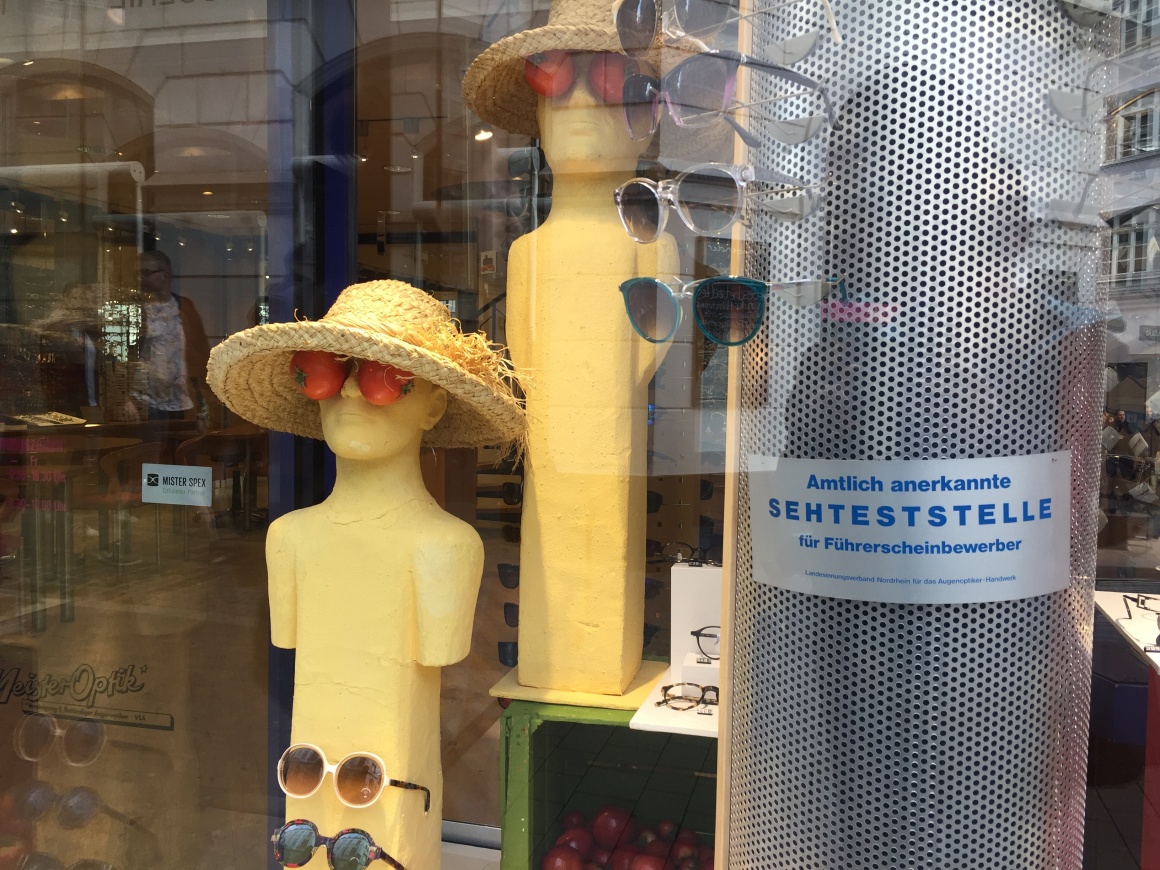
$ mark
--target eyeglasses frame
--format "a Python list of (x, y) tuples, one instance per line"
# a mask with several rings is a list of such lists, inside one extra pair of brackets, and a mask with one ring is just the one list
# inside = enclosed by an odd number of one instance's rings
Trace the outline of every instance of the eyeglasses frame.
[[(354, 834), (365, 837), (371, 848), (372, 856), (366, 865), (381, 860), (398, 870), (407, 870), (397, 860), (378, 845), (367, 831), (357, 828), (346, 828), (331, 837), (323, 837), (314, 822), (304, 819), (293, 819), (280, 827), (270, 836), (275, 858), (283, 867), (292, 868), (304, 867), (312, 859), (319, 848), (326, 845), (327, 862), (331, 870), (336, 870), (333, 857), (333, 842), (343, 836)], [(314, 831), (315, 842), (309, 860), (303, 864), (285, 863), (279, 843), (280, 837), (293, 825), (305, 825)]]
[[(330, 774), (338, 800), (346, 806), (355, 809), (365, 808), (372, 805), (378, 801), (386, 787), (390, 786), (411, 790), (418, 790), (424, 792), (424, 815), (430, 811), (431, 793), (427, 787), (406, 781), (393, 779), (387, 773), (387, 766), (381, 757), (371, 752), (351, 752), (341, 758), (338, 762), (331, 764), (328, 758), (321, 748), (311, 743), (300, 742), (291, 745), (282, 753), (277, 766), (277, 777), (280, 788), (288, 797), (308, 798), (314, 795), (321, 788), (326, 776)], [(345, 763), (354, 758), (366, 758), (378, 764), (383, 774), (382, 785), (373, 799), (364, 804), (352, 803), (343, 798), (339, 791), (335, 772)], [(283, 774), (283, 765), (289, 753), (297, 749), (308, 749), (317, 753), (323, 764), (323, 772), (317, 785), (306, 794), (293, 794), (287, 788)]]

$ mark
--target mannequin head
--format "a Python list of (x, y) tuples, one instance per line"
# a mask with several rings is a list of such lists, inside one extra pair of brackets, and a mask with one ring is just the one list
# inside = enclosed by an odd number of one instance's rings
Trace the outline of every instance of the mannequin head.
[(389, 405), (372, 405), (360, 393), (357, 381), (357, 367), (353, 367), (338, 395), (319, 401), (321, 424), (326, 442), (338, 457), (351, 460), (368, 461), (391, 459), (408, 454), (417, 455), (424, 432), (433, 428), (443, 416), (447, 405), (447, 394), (444, 389), (420, 378), (414, 378), (412, 390)]
[[(554, 173), (569, 174), (633, 173), (640, 156), (648, 146), (648, 140), (633, 141), (628, 134), (620, 101), (607, 102), (593, 94), (589, 70), (593, 58), (602, 55), (586, 52), (570, 53), (575, 69), (575, 83), (559, 97), (539, 96), (537, 104), (537, 116), (541, 138), (541, 147)], [(615, 91), (615, 83), (609, 83), (610, 90)]]

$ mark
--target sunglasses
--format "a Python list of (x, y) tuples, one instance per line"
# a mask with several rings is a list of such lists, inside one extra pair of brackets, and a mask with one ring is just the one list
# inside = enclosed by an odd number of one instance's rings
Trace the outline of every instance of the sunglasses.
[[(670, 39), (691, 38), (698, 40), (713, 38), (727, 25), (796, 5), (803, 0), (788, 0), (740, 13), (735, 2), (728, 0), (675, 0), (667, 14), (661, 11), (658, 0), (620, 0), (614, 7), (614, 21), (623, 50), (630, 56), (638, 56), (648, 51), (661, 33)], [(803, 59), (816, 44), (817, 30), (804, 39), (797, 37), (777, 43), (775, 49), (781, 63), (788, 65)], [(829, 0), (820, 0), (834, 42), (841, 45), (842, 39)]]
[(690, 299), (696, 324), (707, 338), (720, 345), (731, 346), (741, 345), (753, 338), (762, 323), (767, 289), (794, 302), (822, 298), (832, 288), (840, 285), (841, 279), (776, 283), (734, 276), (714, 276), (690, 282), (679, 282), (679, 291), (675, 291), (666, 283), (653, 278), (641, 277), (630, 279), (620, 285), (627, 313), (634, 330), (646, 341), (661, 343), (671, 340), (684, 320), (682, 300)]
[(715, 686), (703, 686), (689, 682), (683, 682), (662, 686), (662, 699), (654, 703), (656, 707), (665, 706), (675, 710), (688, 710), (702, 705), (715, 706), (719, 704), (719, 688)]
[[(726, 164), (706, 163), (691, 167), (672, 179), (657, 181), (640, 177), (629, 180), (616, 189), (613, 196), (623, 227), (635, 241), (646, 244), (656, 241), (664, 231), (670, 209), (675, 210), (687, 227), (698, 234), (715, 235), (728, 229), (742, 218), (743, 208), (748, 199), (756, 199), (759, 206), (781, 220), (800, 220), (814, 208), (812, 198), (806, 196), (792, 197), (787, 194), (811, 189), (799, 180), (774, 171)], [(776, 190), (748, 191), (747, 186), (754, 181), (768, 182), (779, 186)]]
[(525, 61), (525, 80), (535, 93), (545, 98), (560, 99), (568, 95), (582, 75), (586, 73), (587, 85), (590, 93), (603, 104), (619, 104), (623, 98), (626, 78), (640, 73), (640, 64), (634, 59), (616, 52), (582, 52), (563, 49), (556, 49), (530, 55)]
[(63, 828), (72, 830), (87, 826), (99, 813), (153, 837), (152, 832), (140, 822), (104, 804), (93, 789), (82, 786), (75, 787), (59, 794), (46, 782), (34, 780), (19, 787), (14, 793), (14, 814), (20, 821), (33, 822), (40, 820), (56, 806), (58, 823)]
[(325, 846), (330, 870), (365, 870), (371, 862), (380, 860), (399, 870), (407, 870), (397, 860), (375, 844), (369, 833), (358, 828), (347, 828), (330, 838), (321, 836), (315, 824), (307, 820), (298, 819), (290, 821), (275, 831), (271, 837), (275, 859), (282, 867), (297, 868), (303, 866), (309, 862), (318, 848)]
[(699, 650), (705, 658), (716, 661), (720, 659), (720, 625), (710, 625), (690, 632), (697, 640)]
[(54, 744), (61, 759), (71, 766), (86, 766), (95, 761), (106, 744), (106, 733), (103, 723), (88, 719), (80, 719), (71, 722), (62, 729), (55, 718), (46, 713), (33, 713), (27, 715), (14, 734), (14, 745), (16, 753), (23, 760), (36, 762), (45, 758)]
[[(729, 124), (749, 147), (759, 148), (762, 142), (732, 118), (732, 113), (744, 109), (767, 122), (772, 137), (785, 144), (801, 144), (817, 133), (826, 119), (834, 130), (840, 129), (828, 93), (820, 83), (800, 73), (738, 52), (713, 50), (690, 57), (678, 64), (662, 77), (641, 73), (629, 74), (625, 80), (622, 99), (629, 136), (637, 140), (653, 136), (659, 124), (660, 106), (663, 100), (674, 123), (682, 127), (701, 127), (722, 120)], [(738, 105), (734, 101), (737, 72), (741, 66), (753, 67), (800, 86), (802, 90), (756, 103)], [(821, 94), (826, 116), (815, 115), (794, 119), (779, 119), (751, 108), (758, 105), (813, 94)]]
[(373, 804), (388, 786), (424, 792), (424, 812), (429, 812), (431, 796), (429, 789), (420, 785), (387, 777), (383, 760), (378, 756), (368, 752), (351, 753), (335, 764), (329, 764), (321, 748), (310, 744), (301, 743), (290, 746), (283, 754), (278, 765), (278, 780), (281, 788), (289, 797), (306, 798), (318, 791), (327, 773), (333, 774), (335, 794), (347, 807), (360, 808)]
[(357, 368), (357, 382), (361, 394), (371, 404), (382, 406), (393, 403), (413, 389), (414, 374), (388, 364), (370, 360), (358, 360), (325, 351), (296, 351), (291, 358), (291, 373), (298, 390), (309, 399), (320, 400), (332, 398), (340, 393), (353, 368)]
[[(65, 870), (63, 863), (53, 856), (42, 852), (32, 852), (24, 855), (16, 865), (15, 870)], [(94, 859), (83, 859), (69, 866), (66, 870), (115, 870), (110, 864)]]

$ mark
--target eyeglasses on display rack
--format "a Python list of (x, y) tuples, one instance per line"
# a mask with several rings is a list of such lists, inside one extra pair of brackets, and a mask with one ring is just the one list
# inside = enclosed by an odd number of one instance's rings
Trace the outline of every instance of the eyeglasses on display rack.
[[(701, 127), (722, 120), (729, 124), (749, 147), (761, 147), (761, 141), (737, 122), (731, 114), (760, 104), (818, 93), (824, 103), (824, 114), (794, 119), (779, 119), (752, 109), (751, 114), (765, 121), (771, 136), (781, 142), (792, 145), (801, 144), (817, 133), (826, 119), (834, 130), (840, 129), (829, 95), (822, 84), (803, 74), (742, 53), (720, 50), (710, 50), (682, 61), (660, 78), (642, 72), (628, 75), (624, 81), (623, 98), (626, 125), (631, 138), (639, 140), (654, 135), (659, 123), (661, 102), (665, 104), (674, 123), (682, 127)], [(740, 66), (748, 66), (776, 76), (801, 87), (800, 91), (752, 104), (737, 104), (734, 100), (737, 73)]]
[(15, 870), (116, 870), (111, 864), (95, 859), (83, 859), (75, 862), (67, 867), (56, 857), (44, 852), (32, 852), (24, 855), (16, 865)]
[[(797, 5), (805, 0), (787, 0), (766, 5), (740, 13), (734, 0), (674, 0), (669, 10), (661, 11), (662, 0), (620, 0), (613, 7), (614, 21), (623, 50), (630, 56), (638, 56), (648, 51), (658, 35), (662, 34), (670, 39), (691, 38), (699, 41), (712, 39), (728, 24), (750, 19)], [(797, 44), (806, 46), (804, 51), (796, 47), (788, 54), (783, 53), (780, 62), (787, 65), (803, 58), (815, 44), (817, 35), (816, 30), (809, 40), (796, 39)], [(841, 44), (842, 39), (829, 0), (818, 0), (825, 14), (832, 38), (836, 44)]]
[(366, 807), (374, 803), (388, 786), (424, 792), (424, 813), (429, 812), (431, 796), (428, 787), (387, 777), (383, 760), (373, 753), (359, 752), (349, 754), (334, 764), (330, 764), (320, 748), (310, 744), (300, 743), (290, 746), (283, 754), (278, 765), (278, 779), (280, 787), (288, 796), (302, 798), (310, 797), (320, 788), (327, 773), (332, 773), (336, 797), (345, 805), (354, 808)]
[(642, 338), (655, 344), (672, 340), (684, 319), (683, 301), (690, 300), (695, 322), (709, 340), (724, 346), (740, 345), (752, 339), (760, 327), (765, 311), (767, 290), (796, 303), (819, 300), (834, 287), (843, 286), (844, 278), (823, 281), (771, 282), (736, 276), (715, 276), (688, 282), (675, 282), (677, 291), (667, 283), (651, 277), (636, 277), (622, 283), (620, 288), (631, 325)]
[(704, 657), (712, 661), (720, 660), (720, 625), (709, 625), (689, 632), (697, 641), (699, 650)]
[(563, 49), (554, 49), (530, 55), (525, 61), (525, 80), (535, 93), (547, 98), (560, 99), (567, 96), (581, 78), (585, 78), (589, 92), (603, 104), (619, 105), (623, 98), (626, 78), (641, 73), (642, 65), (634, 59), (615, 52), (588, 52)]
[(662, 687), (662, 699), (654, 703), (656, 707), (665, 706), (678, 711), (690, 710), (702, 706), (717, 706), (719, 702), (719, 687), (710, 685), (704, 686), (690, 682), (681, 682)]
[(103, 723), (89, 719), (80, 719), (69, 722), (63, 727), (49, 714), (38, 712), (27, 714), (14, 734), (14, 749), (20, 758), (27, 761), (41, 761), (55, 744), (59, 757), (71, 766), (87, 766), (97, 759), (106, 744), (106, 732)]
[(275, 858), (281, 866), (291, 868), (302, 867), (310, 861), (317, 849), (325, 846), (328, 863), (331, 870), (365, 870), (373, 861), (382, 861), (399, 870), (407, 870), (398, 861), (375, 843), (368, 832), (355, 828), (348, 828), (331, 837), (323, 837), (314, 823), (303, 819), (289, 821), (273, 833), (271, 839)]
[(1132, 605), (1140, 609), (1157, 615), (1157, 620), (1158, 628), (1160, 628), (1160, 597), (1150, 596), (1142, 594), (1123, 594), (1122, 596), (1128, 619), (1134, 619), (1135, 616), (1131, 608)]
[[(670, 209), (675, 211), (689, 229), (700, 234), (715, 235), (727, 230), (742, 218), (745, 202), (751, 198), (762, 209), (783, 220), (799, 220), (812, 211), (812, 197), (793, 194), (816, 189), (795, 178), (772, 170), (719, 163), (704, 163), (692, 166), (674, 178), (657, 181), (640, 177), (634, 178), (617, 187), (613, 195), (620, 219), (627, 233), (637, 242), (647, 244), (656, 241), (664, 231)], [(747, 190), (754, 181), (778, 185), (774, 190)]]

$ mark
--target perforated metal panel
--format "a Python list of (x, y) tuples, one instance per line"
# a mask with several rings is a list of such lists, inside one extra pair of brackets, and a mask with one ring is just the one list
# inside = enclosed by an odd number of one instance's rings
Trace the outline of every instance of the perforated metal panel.
[[(1098, 106), (1090, 123), (1068, 123), (1048, 103), (1048, 89), (1099, 88), (1110, 40), (1077, 24), (1052, 0), (835, 0), (844, 46), (827, 42), (794, 68), (828, 81), (842, 124), (797, 147), (766, 138), (757, 119), (750, 126), (766, 143), (756, 162), (824, 183), (822, 203), (806, 221), (790, 225), (753, 212), (746, 274), (786, 281), (844, 275), (853, 298), (897, 308), (888, 324), (826, 321), (819, 306), (799, 307), (774, 298), (763, 331), (744, 351), (741, 462), (749, 455), (887, 460), (1020, 456), (1070, 448), (1073, 452), (1071, 586), (1063, 593), (1009, 602), (965, 605), (894, 605), (833, 599), (790, 592), (753, 580), (746, 489), (743, 481), (731, 682), (730, 870), (793, 868), (1080, 868), (1082, 851), (1095, 540), (1098, 411), (1102, 406), (1103, 325), (1100, 318), (1098, 237), (1078, 219), (1058, 222), (1060, 201), (1077, 214), (1095, 210), (1101, 141)], [(825, 24), (818, 3), (806, 1), (755, 19), (755, 54), (768, 42)], [(772, 104), (782, 118), (814, 112), (821, 103), (809, 96)], [(757, 74), (751, 95), (760, 100), (784, 93), (782, 81)]]

